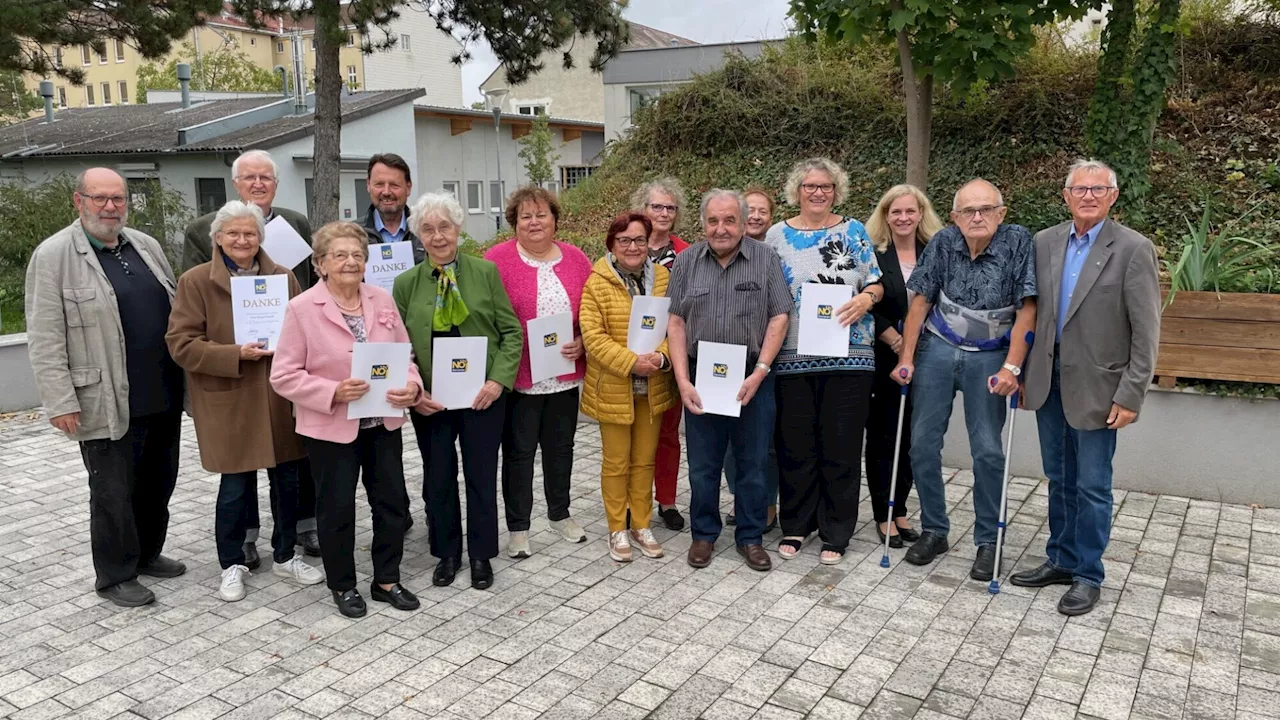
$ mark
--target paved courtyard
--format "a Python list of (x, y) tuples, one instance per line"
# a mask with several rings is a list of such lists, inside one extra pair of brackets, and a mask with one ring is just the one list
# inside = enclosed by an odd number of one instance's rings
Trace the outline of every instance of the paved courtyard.
[[(891, 570), (883, 570), (864, 490), (859, 529), (843, 565), (819, 566), (816, 543), (767, 574), (746, 569), (726, 534), (709, 569), (694, 571), (683, 561), (691, 536), (657, 529), (668, 556), (621, 565), (608, 558), (598, 484), (599, 437), (593, 425), (579, 426), (572, 507), (591, 539), (575, 546), (557, 539), (535, 518), (532, 559), (495, 561), (496, 583), (488, 592), (471, 590), (465, 568), (454, 588), (432, 588), (420, 498), (403, 565), (404, 583), (422, 598), (422, 609), (406, 614), (372, 602), (369, 616), (355, 621), (340, 616), (324, 586), (301, 588), (270, 574), (267, 541), (260, 541), (265, 567), (248, 580), (249, 594), (238, 604), (220, 601), (212, 530), (217, 478), (200, 470), (189, 421), (166, 553), (187, 563), (189, 573), (171, 581), (144, 580), (159, 598), (150, 608), (120, 610), (93, 594), (86, 479), (78, 451), (39, 417), (22, 414), (0, 425), (0, 717), (33, 718), (391, 718), (800, 718), (1188, 718), (1256, 719), (1280, 717), (1280, 511), (1119, 492), (1102, 602), (1092, 614), (1068, 620), (1054, 610), (1063, 587), (1033, 591), (1006, 585), (997, 597), (969, 578), (970, 473), (948, 471), (955, 549), (930, 567), (907, 566), (895, 549)], [(1047, 529), (1045, 484), (1019, 479), (1012, 484), (1010, 553), (1017, 570), (1039, 564)], [(361, 587), (367, 589), (369, 522), (366, 509), (357, 541)], [(406, 432), (406, 466), (413, 496), (420, 487), (421, 461)], [(765, 538), (771, 552), (780, 537), (776, 530)], [(680, 504), (687, 507), (687, 483), (682, 478)]]

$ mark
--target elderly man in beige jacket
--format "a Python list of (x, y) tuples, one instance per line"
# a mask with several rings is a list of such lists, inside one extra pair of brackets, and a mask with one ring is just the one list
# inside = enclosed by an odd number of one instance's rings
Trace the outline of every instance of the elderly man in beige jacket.
[(183, 397), (183, 374), (169, 355), (164, 339), (176, 282), (158, 241), (127, 227), (127, 196), (124, 178), (108, 168), (92, 168), (79, 175), (73, 199), (81, 218), (41, 243), (32, 254), (26, 276), (25, 305), (31, 363), (45, 409), (53, 426), (78, 442), (89, 477), (91, 546), (98, 594), (121, 606), (132, 607), (153, 603), (155, 594), (137, 581), (138, 574), (169, 579), (185, 572), (185, 565), (161, 555), (168, 525), (168, 504), (176, 482)]

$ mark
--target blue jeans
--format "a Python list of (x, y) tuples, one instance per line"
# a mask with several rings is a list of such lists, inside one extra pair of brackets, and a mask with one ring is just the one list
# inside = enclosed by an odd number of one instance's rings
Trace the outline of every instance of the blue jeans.
[(767, 448), (773, 435), (776, 408), (773, 377), (768, 375), (760, 385), (756, 394), (742, 410), (739, 418), (709, 414), (698, 415), (685, 411), (686, 443), (691, 491), (690, 522), (693, 539), (715, 542), (723, 528), (719, 508), (720, 481), (727, 449), (732, 447), (736, 477), (734, 507), (736, 519), (735, 541), (737, 545), (761, 544), (769, 500), (766, 489)]
[(1050, 537), (1045, 548), (1049, 563), (1059, 570), (1071, 572), (1075, 580), (1098, 588), (1104, 580), (1103, 553), (1108, 543), (1112, 504), (1112, 462), (1117, 442), (1117, 431), (1105, 428), (1087, 431), (1074, 429), (1067, 422), (1062, 408), (1059, 363), (1056, 352), (1051, 388), (1044, 405), (1036, 412), (1043, 468), (1049, 479), (1049, 513)]
[(1001, 437), (1009, 399), (989, 392), (989, 378), (999, 372), (1006, 354), (1004, 350), (964, 351), (923, 330), (916, 354), (914, 376), (911, 384), (912, 420), (912, 443), (910, 458), (920, 505), (922, 530), (946, 535), (949, 531), (945, 490), (941, 472), (941, 454), (945, 432), (948, 428), (956, 391), (962, 393), (974, 473), (973, 500), (976, 519), (973, 536), (976, 545), (994, 544), (996, 540), (1000, 496), (1005, 460)]
[[(768, 505), (776, 505), (779, 492), (779, 470), (775, 442), (771, 434), (768, 448), (765, 475), (766, 484), (765, 493), (768, 500)], [(725, 455), (723, 474), (730, 494), (736, 494), (736, 464), (733, 453), (732, 445), (730, 445)]]
[[(215, 539), (220, 565), (224, 570), (233, 565), (245, 565), (244, 549), (249, 515), (244, 508), (251, 506), (257, 508), (257, 471), (222, 474), (215, 509)], [(297, 538), (296, 529), (299, 511), (299, 479), (301, 460), (284, 462), (267, 470), (273, 525), (272, 537), (273, 559), (276, 563), (286, 562), (293, 557)]]

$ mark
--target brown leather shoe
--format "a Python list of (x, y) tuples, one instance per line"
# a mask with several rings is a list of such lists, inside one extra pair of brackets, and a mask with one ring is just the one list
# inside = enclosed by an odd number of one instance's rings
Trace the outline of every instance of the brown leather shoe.
[(710, 564), (712, 555), (714, 551), (714, 543), (710, 541), (700, 540), (694, 540), (691, 545), (687, 556), (688, 564), (695, 568), (705, 568)]
[(737, 552), (745, 559), (748, 566), (752, 569), (758, 571), (767, 571), (771, 569), (772, 565), (771, 560), (768, 554), (760, 544), (753, 545), (737, 545)]

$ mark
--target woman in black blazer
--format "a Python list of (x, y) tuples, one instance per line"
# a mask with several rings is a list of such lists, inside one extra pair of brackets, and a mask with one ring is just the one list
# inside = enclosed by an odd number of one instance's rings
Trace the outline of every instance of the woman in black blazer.
[(865, 226), (874, 244), (885, 296), (873, 309), (877, 339), (874, 347), (876, 368), (867, 424), (866, 453), (867, 480), (878, 533), (882, 543), (888, 533), (890, 547), (901, 548), (904, 540), (912, 543), (919, 535), (909, 526), (905, 504), (912, 485), (912, 475), (909, 458), (910, 451), (911, 401), (909, 396), (905, 408), (897, 482), (894, 494), (893, 524), (889, 523), (888, 506), (901, 388), (890, 376), (898, 364), (902, 341), (900, 330), (910, 304), (906, 284), (925, 245), (943, 226), (927, 197), (919, 188), (904, 184), (895, 186), (883, 195)]

